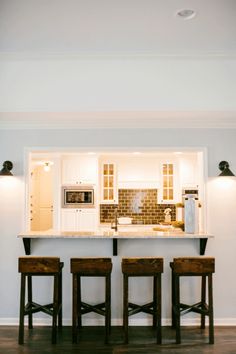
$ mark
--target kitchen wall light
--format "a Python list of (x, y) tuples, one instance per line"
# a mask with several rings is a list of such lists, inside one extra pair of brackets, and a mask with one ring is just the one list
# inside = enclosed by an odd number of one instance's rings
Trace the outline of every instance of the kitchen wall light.
[(221, 172), (219, 175), (220, 176), (235, 176), (229, 168), (229, 163), (226, 161), (221, 161), (219, 164), (219, 168)]
[(43, 167), (45, 172), (49, 172), (51, 168), (51, 165), (53, 165), (53, 162), (52, 162), (48, 161), (50, 162), (45, 162), (43, 163), (44, 167)]
[(13, 167), (13, 163), (10, 161), (4, 161), (2, 170), (0, 172), (0, 176), (13, 176), (13, 174), (9, 171), (11, 171)]

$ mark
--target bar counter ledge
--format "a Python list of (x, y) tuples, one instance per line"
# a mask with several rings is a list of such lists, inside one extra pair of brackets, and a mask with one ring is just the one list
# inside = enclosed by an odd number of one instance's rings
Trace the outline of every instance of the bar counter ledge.
[(113, 256), (118, 256), (118, 239), (120, 243), (121, 239), (164, 239), (168, 240), (175, 239), (199, 239), (199, 254), (204, 256), (208, 238), (213, 238), (214, 236), (206, 233), (202, 233), (192, 234), (183, 232), (177, 229), (172, 231), (159, 231), (149, 230), (145, 231), (141, 230), (137, 231), (121, 231), (123, 230), (114, 231), (110, 229), (105, 230), (102, 228), (98, 228), (97, 230), (91, 231), (57, 231), (53, 230), (41, 231), (29, 231), (20, 233), (17, 237), (22, 239), (23, 241), (26, 256), (31, 254), (31, 240), (36, 239), (87, 239), (96, 239), (100, 238), (105, 239), (111, 239), (113, 246)]

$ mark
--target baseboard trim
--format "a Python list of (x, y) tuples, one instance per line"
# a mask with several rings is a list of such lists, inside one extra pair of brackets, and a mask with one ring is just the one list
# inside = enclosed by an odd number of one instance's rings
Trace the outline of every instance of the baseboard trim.
[[(213, 321), (215, 326), (236, 326), (236, 318), (217, 318)], [(152, 319), (129, 319), (129, 325), (134, 326), (152, 326)], [(89, 319), (83, 318), (83, 326), (104, 326), (104, 318), (98, 319)], [(19, 322), (19, 318), (0, 318), (0, 326), (18, 326)], [(39, 326), (51, 326), (51, 318), (34, 318), (34, 325)], [(195, 326), (200, 325), (200, 319), (193, 319), (181, 319), (181, 326)], [(112, 326), (122, 326), (122, 319), (112, 319)], [(162, 326), (171, 326), (171, 319), (164, 318), (162, 321)], [(63, 326), (71, 326), (71, 319), (66, 319), (66, 317), (63, 321)], [(25, 319), (25, 324), (27, 324), (27, 319)], [(206, 323), (207, 325), (207, 318)]]

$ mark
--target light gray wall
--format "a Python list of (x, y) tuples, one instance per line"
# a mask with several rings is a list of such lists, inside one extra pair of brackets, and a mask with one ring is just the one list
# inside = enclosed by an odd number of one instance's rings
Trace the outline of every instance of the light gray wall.
[[(236, 287), (232, 275), (236, 266), (235, 252), (236, 248), (236, 224), (235, 220), (236, 200), (236, 182), (232, 179), (229, 184), (221, 185), (217, 184), (219, 179), (213, 177), (218, 175), (218, 163), (222, 160), (229, 160), (232, 171), (236, 173), (236, 130), (228, 130), (186, 129), (180, 130), (132, 130), (17, 130), (0, 130), (0, 163), (8, 159), (14, 163), (14, 177), (8, 182), (0, 178), (0, 282), (1, 286), (0, 297), (0, 323), (17, 323), (19, 303), (19, 277), (17, 267), (17, 257), (24, 254), (22, 241), (15, 237), (23, 229), (24, 201), (24, 148), (29, 147), (157, 147), (206, 147), (208, 154), (207, 206), (208, 216), (208, 231), (216, 237), (208, 242), (206, 254), (216, 257), (216, 273), (214, 279), (215, 318), (217, 324), (236, 324)], [(163, 277), (163, 318), (169, 320), (171, 311), (170, 306), (170, 277), (169, 262), (174, 256), (189, 255), (198, 255), (198, 242), (191, 240), (123, 240), (119, 245), (119, 255), (113, 258), (112, 291), (112, 315), (113, 323), (119, 323), (122, 315), (122, 279), (120, 269), (121, 256), (163, 256), (165, 260), (165, 271)], [(65, 263), (63, 279), (64, 283), (63, 297), (64, 311), (64, 319), (69, 323), (71, 316), (71, 276), (69, 272), (69, 259), (73, 256), (112, 256), (112, 242), (108, 240), (34, 240), (32, 250), (35, 255), (59, 255)], [(93, 301), (98, 297), (102, 298), (102, 282), (89, 279), (86, 294)], [(148, 281), (142, 280), (147, 287), (140, 284), (137, 278), (132, 284), (132, 288), (140, 302), (144, 302), (144, 296), (151, 294)], [(49, 280), (37, 279), (35, 294), (40, 300), (45, 300), (49, 294)], [(189, 291), (185, 280), (183, 284), (183, 294), (188, 298), (194, 296), (195, 291), (200, 286), (191, 280), (192, 286)], [(146, 315), (138, 315), (135, 323), (145, 323)], [(93, 320), (99, 318), (92, 314), (88, 316)], [(194, 318), (190, 316), (189, 322)]]
[(177, 111), (185, 110), (190, 111), (224, 111), (236, 109), (235, 93), (236, 89), (236, 67), (235, 58), (213, 57), (196, 58), (156, 57), (145, 58), (139, 57), (135, 58), (116, 58), (94, 57), (42, 56), (30, 58), (14, 55), (0, 58), (1, 71), (0, 76), (0, 112), (70, 112), (93, 111)]

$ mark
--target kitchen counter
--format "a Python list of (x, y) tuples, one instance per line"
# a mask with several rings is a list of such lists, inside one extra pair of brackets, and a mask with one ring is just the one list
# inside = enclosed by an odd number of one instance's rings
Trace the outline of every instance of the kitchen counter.
[(111, 230), (110, 228), (106, 228), (102, 227), (97, 229), (93, 231), (61, 231), (50, 230), (44, 231), (29, 231), (20, 233), (17, 237), (23, 239), (24, 246), (26, 255), (31, 254), (31, 240), (36, 239), (73, 239), (78, 238), (85, 239), (95, 239), (100, 238), (113, 240), (113, 256), (117, 255), (118, 240), (127, 239), (200, 239), (200, 255), (204, 255), (207, 242), (208, 238), (213, 238), (213, 236), (205, 233), (192, 234), (188, 234), (178, 229), (168, 230), (163, 227), (163, 231), (154, 231), (153, 227), (141, 226), (134, 227), (134, 225), (130, 226), (118, 226), (118, 231)]

